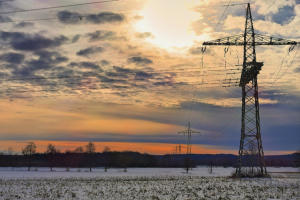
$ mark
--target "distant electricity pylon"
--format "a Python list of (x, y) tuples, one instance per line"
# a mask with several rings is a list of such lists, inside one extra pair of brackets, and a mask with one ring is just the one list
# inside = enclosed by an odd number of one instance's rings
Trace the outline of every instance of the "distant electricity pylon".
[(258, 90), (257, 77), (263, 65), (263, 62), (256, 62), (256, 51), (255, 47), (259, 45), (291, 45), (289, 51), (293, 50), (297, 42), (255, 33), (254, 30), (252, 16), (250, 6), (248, 2), (246, 12), (246, 21), (244, 34), (231, 36), (203, 43), (204, 46), (213, 45), (226, 46), (225, 48), (229, 46), (244, 46), (243, 63), (243, 67), (239, 83), (239, 85), (242, 89), (242, 108), (241, 131), (241, 137), (240, 141), (238, 165), (236, 169), (236, 176), (263, 176), (267, 175), (264, 158), (264, 154), (261, 137)]
[(175, 150), (175, 154), (181, 154), (181, 144), (177, 145), (176, 144)]
[[(192, 133), (201, 133), (199, 132), (191, 129), (190, 121), (189, 123), (188, 121), (187, 129), (179, 132), (177, 133), (182, 134), (186, 137), (186, 159), (185, 161), (187, 174), (188, 172), (191, 167), (191, 158), (190, 158), (192, 150), (191, 139)], [(181, 147), (180, 148), (181, 150)]]

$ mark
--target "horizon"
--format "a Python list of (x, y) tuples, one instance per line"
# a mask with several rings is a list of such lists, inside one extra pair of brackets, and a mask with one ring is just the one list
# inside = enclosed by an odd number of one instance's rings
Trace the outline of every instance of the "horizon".
[[(176, 154), (186, 155), (185, 144), (181, 144), (182, 148), (181, 153), (176, 153), (176, 148), (179, 144), (157, 143), (145, 143), (115, 142), (93, 142), (96, 148), (95, 152), (102, 153), (104, 149), (108, 147), (110, 151), (115, 152), (124, 152), (128, 151), (133, 152), (137, 152), (143, 154), (160, 155)], [(89, 141), (17, 141), (0, 141), (1, 148), (7, 149), (5, 150), (0, 150), (0, 152), (4, 153), (15, 154), (21, 154), (23, 148), (30, 142), (34, 142), (37, 147), (37, 153), (45, 153), (48, 145), (50, 144), (54, 145), (57, 150), (61, 153), (72, 152), (78, 147), (83, 147), (84, 150)], [(192, 145), (192, 154), (208, 154), (213, 155), (226, 154), (237, 155), (239, 150), (221, 149), (216, 149), (216, 147), (199, 145)], [(288, 155), (298, 152), (296, 151), (269, 151), (265, 152), (265, 156), (280, 155)], [(129, 149), (128, 146), (132, 146)]]

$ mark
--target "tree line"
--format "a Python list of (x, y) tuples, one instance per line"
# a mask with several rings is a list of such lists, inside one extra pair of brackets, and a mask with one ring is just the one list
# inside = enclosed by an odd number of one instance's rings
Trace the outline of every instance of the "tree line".
[[(44, 153), (38, 153), (36, 144), (33, 142), (29, 142), (22, 150), (22, 155), (0, 155), (0, 167), (27, 167), (28, 171), (30, 171), (32, 167), (48, 167), (52, 172), (54, 167), (64, 167), (67, 171), (70, 168), (89, 168), (90, 172), (94, 168), (99, 167), (103, 167), (106, 172), (111, 167), (123, 168), (125, 172), (130, 167), (169, 167), (192, 168), (198, 165), (203, 165), (210, 166), (210, 170), (212, 170), (213, 166), (234, 167), (237, 162), (237, 156), (229, 154), (225, 155), (220, 154), (218, 155), (192, 154), (187, 166), (186, 158), (185, 154), (153, 155), (127, 151), (121, 152), (111, 151), (110, 147), (105, 147), (102, 152), (96, 152), (96, 148), (94, 142), (88, 142), (85, 146), (76, 148), (72, 151), (68, 150), (65, 152), (60, 152), (55, 145), (49, 143)], [(267, 166), (278, 166), (300, 167), (300, 151), (294, 154), (279, 156), (266, 156), (265, 158)]]

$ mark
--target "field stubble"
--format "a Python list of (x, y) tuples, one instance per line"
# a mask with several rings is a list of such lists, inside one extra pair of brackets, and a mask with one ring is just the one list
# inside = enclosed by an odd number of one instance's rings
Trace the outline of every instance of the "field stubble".
[(44, 178), (36, 179), (6, 179), (0, 180), (0, 199), (78, 199), (82, 199), (127, 200), (133, 199), (154, 200), (172, 200), (187, 199), (191, 200), (212, 199), (226, 199), (230, 200), (239, 199), (300, 199), (300, 182), (298, 178), (277, 177), (273, 178), (247, 179), (233, 179), (226, 177), (208, 177), (186, 176), (167, 176), (163, 177), (113, 177), (91, 178)]

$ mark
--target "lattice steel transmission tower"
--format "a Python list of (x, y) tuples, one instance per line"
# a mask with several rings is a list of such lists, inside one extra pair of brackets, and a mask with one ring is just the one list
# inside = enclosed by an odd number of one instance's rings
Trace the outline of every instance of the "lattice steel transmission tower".
[(261, 136), (259, 104), (257, 77), (263, 65), (263, 62), (256, 62), (256, 46), (261, 45), (290, 45), (293, 49), (297, 42), (274, 37), (264, 35), (255, 33), (253, 25), (250, 3), (247, 4), (245, 28), (244, 34), (231, 36), (203, 43), (204, 46), (210, 45), (231, 46), (244, 46), (243, 57), (243, 67), (240, 78), (239, 85), (242, 89), (242, 108), (241, 131), (240, 145), (238, 154), (238, 164), (236, 170), (236, 176), (263, 176), (267, 175), (264, 159), (264, 154)]
[(192, 130), (191, 127), (190, 122), (188, 122), (187, 129), (183, 131), (177, 132), (180, 134), (184, 134), (182, 135), (186, 136), (186, 158), (185, 162), (186, 166), (185, 166), (186, 168), (187, 174), (188, 172), (191, 167), (191, 155), (192, 149), (191, 151), (192, 146), (191, 143), (191, 139), (192, 133), (201, 133), (198, 131)]

